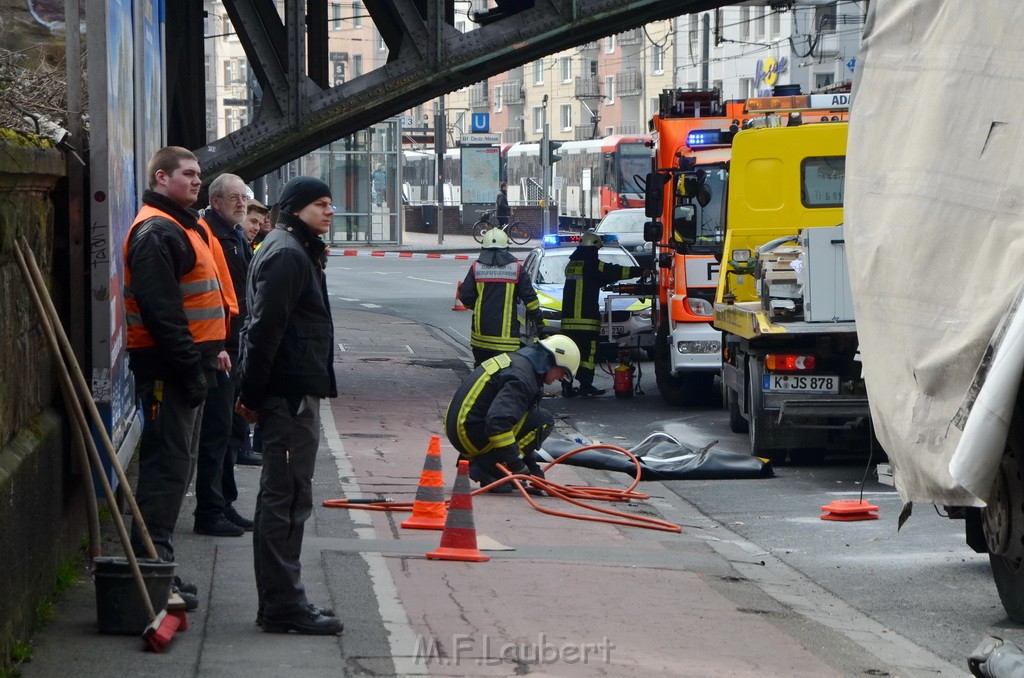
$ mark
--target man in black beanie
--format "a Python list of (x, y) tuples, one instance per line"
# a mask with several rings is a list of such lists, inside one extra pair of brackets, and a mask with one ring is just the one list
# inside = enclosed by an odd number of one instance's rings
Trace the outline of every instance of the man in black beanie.
[(328, 233), (334, 212), (330, 189), (323, 181), (309, 177), (296, 177), (282, 190), (278, 222), (252, 260), (246, 286), (249, 315), (241, 337), (240, 393), (235, 410), (251, 423), (260, 422), (263, 442), (263, 467), (254, 520), (254, 564), (259, 603), (257, 621), (266, 632), (329, 635), (341, 633), (343, 626), (332, 611), (309, 603), (301, 579), (300, 556), (305, 523), (312, 512), (312, 479), (320, 436), (320, 398), (337, 396), (333, 362), (333, 327), (324, 272), (325, 243), (318, 237)]

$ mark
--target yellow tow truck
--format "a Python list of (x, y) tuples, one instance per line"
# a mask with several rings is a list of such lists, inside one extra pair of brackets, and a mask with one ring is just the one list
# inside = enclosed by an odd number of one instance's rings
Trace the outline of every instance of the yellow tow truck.
[(751, 129), (738, 132), (733, 140), (722, 269), (714, 303), (714, 326), (723, 332), (722, 383), (732, 431), (749, 433), (751, 454), (783, 462), (788, 452), (795, 463), (811, 463), (827, 449), (866, 448), (871, 433), (867, 398), (858, 355), (858, 343), (846, 263), (842, 224), (847, 122)]

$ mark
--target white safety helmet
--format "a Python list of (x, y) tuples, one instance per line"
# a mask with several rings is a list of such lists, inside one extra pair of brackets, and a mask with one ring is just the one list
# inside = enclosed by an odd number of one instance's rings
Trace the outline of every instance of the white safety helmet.
[(539, 341), (542, 346), (553, 355), (556, 365), (563, 368), (568, 371), (567, 379), (572, 379), (579, 367), (580, 363), (580, 352), (575, 342), (567, 336), (559, 334), (555, 334)]
[(483, 236), (482, 249), (507, 249), (509, 246), (509, 240), (507, 234), (500, 228), (494, 227), (485, 232)]
[(599, 248), (603, 247), (603, 239), (598, 235), (591, 232), (587, 232), (582, 235), (578, 245)]

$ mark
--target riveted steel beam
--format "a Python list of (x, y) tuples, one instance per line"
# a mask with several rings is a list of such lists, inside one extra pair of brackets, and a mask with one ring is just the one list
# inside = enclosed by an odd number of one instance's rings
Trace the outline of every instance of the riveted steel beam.
[[(717, 0), (535, 0), (532, 7), (520, 2), (498, 4), (501, 15), (464, 34), (453, 28), (452, 0), (365, 0), (365, 5), (391, 52), (386, 65), (331, 88), (318, 87), (303, 69), (306, 62), (305, 47), (304, 5), (298, 0), (285, 0), (285, 24), (258, 7), (269, 4), (264, 0), (224, 0), (229, 16), (235, 25), (251, 62), (260, 66), (253, 70), (267, 98), (272, 96), (277, 105), (263, 108), (256, 120), (236, 132), (196, 150), (207, 179), (228, 170), (250, 180), (263, 175), (298, 157), (415, 105), (553, 53), (654, 21), (730, 4)], [(284, 31), (287, 54), (283, 54), (274, 35)]]

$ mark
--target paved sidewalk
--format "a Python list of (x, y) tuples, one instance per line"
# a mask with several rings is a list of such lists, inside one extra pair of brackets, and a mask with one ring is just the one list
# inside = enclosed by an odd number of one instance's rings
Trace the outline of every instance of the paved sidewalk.
[[(966, 675), (893, 634), (861, 621), (824, 593), (812, 598), (813, 585), (679, 501), (658, 482), (641, 485), (654, 499), (617, 507), (628, 512), (658, 516), (684, 526), (680, 534), (564, 519), (534, 511), (519, 496), (477, 496), (473, 502), (477, 536), (491, 560), (485, 563), (427, 561), (424, 556), (439, 545), (440, 532), (400, 529), (407, 514), (324, 508), (322, 500), (348, 496), (413, 500), (431, 434), (438, 434), (448, 399), (467, 370), (465, 350), (417, 323), (361, 311), (335, 311), (336, 337), (347, 349), (335, 360), (341, 396), (324, 404), (324, 430), (314, 483), (314, 515), (306, 525), (302, 575), (312, 602), (333, 606), (346, 625), (342, 637), (321, 637), (265, 634), (253, 624), (256, 611), (251, 538), (211, 538), (191, 533), (194, 498), (188, 497), (175, 534), (179, 573), (199, 586), (201, 607), (189, 616), (191, 629), (177, 634), (163, 654), (145, 653), (141, 639), (97, 634), (95, 590), (87, 575), (59, 603), (55, 619), (37, 635), (33, 661), (20, 667), (24, 676), (201, 676), (239, 678), (364, 675), (385, 676), (681, 676), (820, 677), (849, 675), (934, 676)], [(558, 482), (623, 487), (622, 476), (561, 466), (549, 475)], [(238, 467), (239, 511), (251, 516), (258, 484), (259, 469)], [(455, 451), (443, 440), (444, 481), (449, 491), (455, 476)], [(548, 497), (538, 503), (556, 511), (570, 508)], [(842, 614), (842, 631), (828, 622), (833, 614)], [(117, 542), (107, 542), (104, 554), (118, 555)], [(557, 415), (560, 399), (544, 400)]]

